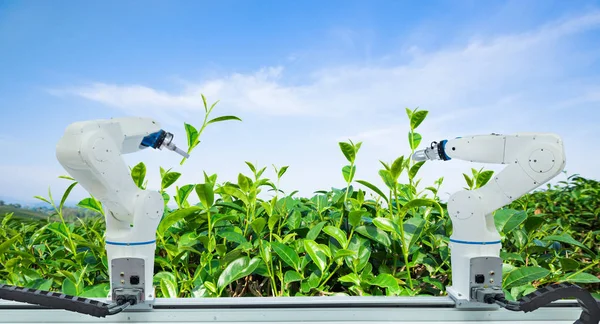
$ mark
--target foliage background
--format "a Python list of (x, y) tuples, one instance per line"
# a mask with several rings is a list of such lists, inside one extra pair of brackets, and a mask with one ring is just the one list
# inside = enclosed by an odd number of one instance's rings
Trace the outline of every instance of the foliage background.
[[(423, 162), (416, 163), (409, 158), (421, 144), (421, 136), (416, 130), (428, 115), (427, 111), (406, 109), (409, 127), (408, 136), (411, 151), (393, 161), (381, 162), (382, 168), (376, 171), (387, 187), (381, 188), (356, 178), (356, 162), (362, 143), (339, 142), (340, 152), (347, 160), (340, 173), (347, 187), (316, 192), (312, 197), (297, 197), (278, 188), (279, 180), (284, 176), (289, 166), (272, 166), (273, 180), (266, 177), (267, 167), (247, 163), (248, 169), (239, 175), (236, 183), (219, 183), (217, 175), (204, 173), (204, 183), (186, 183), (181, 173), (160, 167), (161, 180), (160, 189), (165, 200), (165, 213), (158, 229), (155, 271), (156, 297), (376, 295), (445, 295), (445, 288), (452, 283), (448, 243), (452, 230), (445, 203), (439, 199), (437, 192), (443, 182), (442, 177), (429, 186), (421, 184), (418, 175)], [(543, 285), (565, 281), (580, 284), (600, 298), (600, 246), (599, 242), (600, 182), (573, 174), (568, 180), (524, 196), (495, 213), (495, 224), (502, 236), (504, 266), (503, 285), (509, 299), (517, 299)], [(0, 216), (0, 283), (4, 283), (89, 297), (105, 297), (109, 289), (106, 254), (104, 248), (104, 212), (99, 201), (92, 196), (78, 203), (87, 213), (72, 212), (63, 203), (78, 182), (67, 176), (62, 176), (70, 185), (57, 202), (49, 189), (47, 197), (36, 196), (52, 209), (44, 219), (30, 219), (14, 205)], [(208, 125), (217, 122), (241, 120), (234, 116), (209, 117), (217, 103), (209, 106), (203, 96), (206, 115), (201, 126), (186, 125), (189, 153), (199, 144), (201, 135)], [(473, 169), (471, 174), (464, 174), (466, 189), (473, 190), (486, 184), (494, 172)], [(132, 180), (143, 190), (147, 187), (145, 164), (140, 162), (131, 169)], [(196, 195), (200, 202), (193, 205), (188, 202), (190, 195)], [(401, 175), (409, 180), (400, 183)]]

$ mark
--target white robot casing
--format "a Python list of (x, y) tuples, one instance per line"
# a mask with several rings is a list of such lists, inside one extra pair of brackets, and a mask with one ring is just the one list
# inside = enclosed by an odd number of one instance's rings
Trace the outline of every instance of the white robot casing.
[[(149, 305), (154, 299), (153, 283), (156, 230), (164, 212), (164, 199), (158, 191), (140, 189), (133, 181), (128, 167), (120, 155), (141, 151), (147, 147), (140, 145), (146, 136), (161, 131), (159, 123), (149, 118), (126, 117), (104, 120), (77, 122), (68, 126), (63, 136), (57, 144), (56, 153), (59, 162), (70, 175), (87, 191), (102, 203), (106, 221), (106, 232), (105, 236), (107, 257), (111, 279), (109, 298), (114, 299), (113, 292), (121, 286), (126, 286), (131, 275), (135, 274), (139, 279), (139, 286), (143, 286), (143, 295), (138, 296), (138, 301)], [(143, 270), (129, 269), (127, 265), (119, 268), (113, 260), (125, 260), (129, 258), (143, 261)]]
[[(453, 231), (450, 240), (452, 275), (452, 285), (446, 289), (455, 300), (468, 302), (471, 298), (471, 289), (474, 283), (471, 271), (473, 266), (472, 261), (477, 258), (499, 259), (501, 245), (501, 237), (496, 228), (494, 220), (494, 211), (508, 204), (544, 184), (562, 172), (566, 163), (566, 159), (562, 139), (554, 133), (518, 133), (511, 135), (492, 134), (462, 137), (441, 142), (439, 149), (432, 148), (416, 154), (422, 160), (449, 160), (454, 159), (480, 163), (505, 164), (505, 168), (491, 178), (487, 184), (475, 190), (462, 190), (449, 197), (447, 210), (452, 221)], [(493, 281), (493, 271), (484, 284), (498, 287), (502, 283)], [(501, 281), (501, 275), (495, 277)]]

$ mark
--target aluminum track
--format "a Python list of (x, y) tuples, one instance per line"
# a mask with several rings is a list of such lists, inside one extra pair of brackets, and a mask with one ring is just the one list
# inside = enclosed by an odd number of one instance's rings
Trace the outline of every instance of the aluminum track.
[(467, 323), (504, 324), (511, 323), (542, 324), (572, 324), (580, 317), (581, 309), (575, 301), (559, 301), (530, 313), (514, 312), (503, 310), (462, 310), (454, 308), (454, 302), (448, 297), (274, 297), (252, 298), (157, 299), (153, 311), (141, 311), (127, 310), (117, 315), (101, 318), (58, 310), (52, 310), (30, 305), (0, 300), (0, 323), (184, 323), (351, 323), (355, 324), (404, 323), (426, 324), (431, 323)]

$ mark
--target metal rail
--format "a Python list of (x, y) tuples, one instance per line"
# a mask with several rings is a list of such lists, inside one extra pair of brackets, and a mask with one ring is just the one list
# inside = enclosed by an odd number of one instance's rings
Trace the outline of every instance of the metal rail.
[(153, 311), (141, 311), (127, 310), (117, 315), (101, 318), (13, 302), (0, 301), (0, 323), (107, 323), (297, 323), (363, 323), (367, 324), (392, 323), (414, 324), (443, 323), (474, 323), (497, 324), (517, 323), (536, 324), (540, 323), (557, 324), (572, 324), (580, 315), (581, 309), (575, 301), (559, 301), (528, 314), (507, 311), (502, 309), (494, 310), (461, 310), (454, 308), (454, 303), (449, 297), (273, 297), (251, 298), (157, 299)]

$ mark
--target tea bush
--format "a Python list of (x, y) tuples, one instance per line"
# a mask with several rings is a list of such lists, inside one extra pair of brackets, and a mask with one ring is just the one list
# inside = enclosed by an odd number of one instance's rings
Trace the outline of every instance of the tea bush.
[[(392, 161), (381, 162), (382, 168), (377, 171), (386, 187), (382, 188), (356, 178), (356, 158), (363, 143), (339, 142), (340, 153), (348, 160), (339, 173), (346, 183), (346, 187), (317, 192), (311, 197), (296, 197), (296, 192), (286, 194), (277, 187), (289, 166), (273, 167), (274, 181), (265, 176), (266, 169), (247, 162), (248, 170), (238, 175), (237, 182), (218, 183), (217, 175), (204, 174), (204, 183), (186, 183), (178, 172), (161, 168), (161, 191), (165, 199), (165, 212), (158, 229), (154, 282), (157, 287), (157, 297), (384, 295), (416, 296), (420, 295), (445, 296), (445, 287), (452, 283), (448, 243), (452, 228), (445, 205), (437, 195), (443, 177), (423, 189), (417, 176), (424, 162), (413, 162), (410, 157), (420, 144), (422, 136), (416, 131), (428, 114), (427, 110), (407, 110), (409, 129), (408, 136), (411, 152)], [(599, 241), (600, 187), (598, 181), (572, 176), (567, 181), (527, 195), (495, 213), (496, 226), (502, 235), (504, 266), (504, 286), (509, 298), (516, 299), (542, 285), (563, 281), (578, 283), (600, 295), (600, 250)], [(28, 221), (4, 215), (0, 232), (0, 282), (82, 296), (103, 297), (108, 293), (107, 259), (104, 249), (104, 212), (99, 201), (92, 197), (81, 200), (79, 206), (95, 211), (99, 216), (70, 222), (63, 217), (64, 203), (77, 181), (64, 176), (71, 184), (58, 202), (48, 192), (48, 197), (37, 197), (51, 205), (55, 213), (45, 221)], [(198, 145), (201, 134), (210, 123), (240, 119), (232, 115), (208, 119), (216, 104), (209, 106), (204, 100), (205, 118), (200, 128), (185, 123), (189, 153)], [(473, 170), (471, 175), (464, 175), (469, 190), (485, 186), (493, 171)], [(141, 188), (146, 188), (146, 166), (141, 163), (131, 168), (132, 180)], [(200, 203), (192, 204), (188, 201), (191, 195), (196, 195)], [(401, 174), (408, 176), (406, 184), (399, 181)]]

